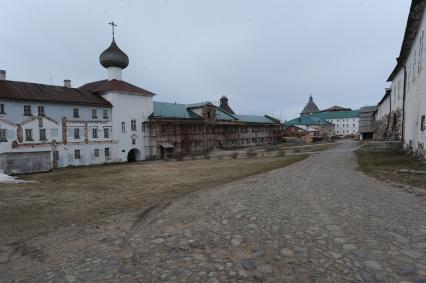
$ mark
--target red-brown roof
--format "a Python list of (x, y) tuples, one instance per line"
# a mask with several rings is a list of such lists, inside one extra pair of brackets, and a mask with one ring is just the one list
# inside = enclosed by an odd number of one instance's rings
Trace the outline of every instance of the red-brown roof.
[(155, 94), (151, 92), (131, 84), (124, 81), (121, 81), (113, 79), (114, 80), (106, 80), (98, 81), (86, 84), (80, 87), (79, 89), (83, 91), (88, 91), (92, 93), (100, 93), (108, 91), (119, 91), (126, 92), (135, 93), (147, 96), (154, 96)]
[(6, 99), (28, 101), (38, 101), (56, 103), (78, 104), (82, 105), (101, 106), (110, 107), (113, 105), (98, 94), (87, 91), (74, 88), (70, 88), (59, 86), (14, 81), (4, 80), (0, 80), (0, 99)]

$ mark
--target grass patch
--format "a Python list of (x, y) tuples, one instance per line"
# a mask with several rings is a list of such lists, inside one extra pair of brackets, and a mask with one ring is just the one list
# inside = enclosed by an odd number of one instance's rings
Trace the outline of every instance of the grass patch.
[(363, 172), (371, 176), (382, 179), (388, 179), (392, 181), (417, 187), (426, 188), (426, 176), (422, 175), (406, 174), (398, 173), (399, 170), (406, 169), (411, 170), (426, 171), (426, 165), (421, 163), (413, 157), (402, 152), (389, 152), (356, 152), (357, 159), (359, 164), (359, 169)]
[(309, 155), (266, 157), (248, 159), (212, 160), (194, 160), (179, 162), (150, 162), (73, 168), (56, 170), (48, 173), (29, 175), (25, 178), (36, 182), (25, 184), (0, 184), (0, 241), (4, 242), (9, 241), (12, 237), (25, 238), (38, 234), (44, 234), (54, 230), (58, 227), (70, 225), (76, 223), (86, 223), (95, 224), (107, 216), (134, 210), (142, 210), (159, 203), (170, 200), (191, 192), (211, 188), (231, 181), (283, 167), (305, 159)]

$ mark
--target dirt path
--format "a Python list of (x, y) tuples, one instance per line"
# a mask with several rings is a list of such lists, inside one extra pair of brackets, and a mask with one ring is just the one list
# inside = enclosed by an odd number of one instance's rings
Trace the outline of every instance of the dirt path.
[(349, 142), (290, 166), (227, 184), (218, 189), (189, 194), (177, 201), (159, 206), (142, 214), (121, 214), (110, 218), (108, 223), (99, 227), (83, 225), (72, 226), (52, 232), (49, 243), (41, 237), (24, 244), (16, 243), (14, 256), (2, 265), (0, 256), (0, 282), (15, 278), (22, 281), (53, 282), (186, 282), (297, 282), (426, 282), (426, 203), (423, 199), (366, 176), (355, 170), (357, 166), (353, 152), (355, 144)]

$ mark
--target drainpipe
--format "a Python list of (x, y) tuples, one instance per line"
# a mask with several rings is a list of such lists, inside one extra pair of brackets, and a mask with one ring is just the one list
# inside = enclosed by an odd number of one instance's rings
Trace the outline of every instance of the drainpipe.
[(390, 97), (389, 101), (390, 99), (390, 108), (388, 117), (387, 121), (386, 136), (386, 140), (389, 140), (389, 137), (387, 136), (389, 131), (390, 125), (391, 116), (392, 110), (392, 92), (391, 90), (389, 97)]
[(402, 126), (401, 132), (402, 139), (403, 144), (405, 140), (405, 108), (406, 92), (406, 88), (407, 82), (406, 84), (407, 76), (407, 68), (405, 64), (405, 63), (401, 65), (404, 69), (404, 76), (403, 93), (403, 97), (402, 114), (402, 122), (401, 120)]

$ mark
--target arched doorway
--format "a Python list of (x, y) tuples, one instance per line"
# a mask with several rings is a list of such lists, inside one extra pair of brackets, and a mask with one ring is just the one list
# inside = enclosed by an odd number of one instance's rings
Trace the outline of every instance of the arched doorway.
[(135, 162), (140, 160), (141, 156), (141, 152), (137, 149), (133, 148), (135, 149), (132, 149), (128, 152), (127, 159), (128, 162)]

